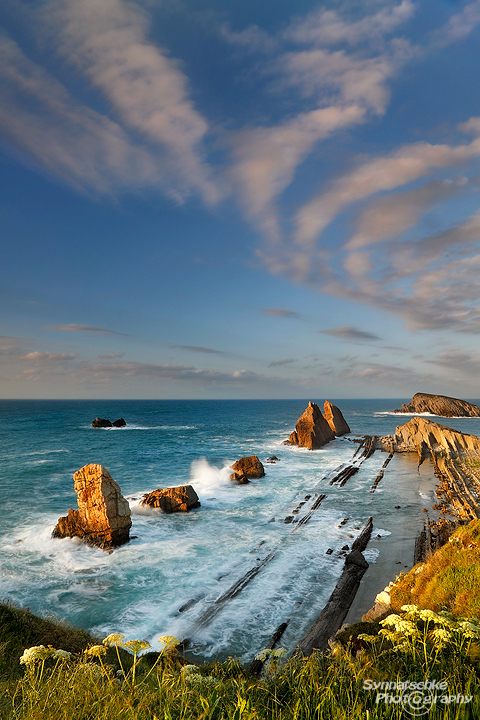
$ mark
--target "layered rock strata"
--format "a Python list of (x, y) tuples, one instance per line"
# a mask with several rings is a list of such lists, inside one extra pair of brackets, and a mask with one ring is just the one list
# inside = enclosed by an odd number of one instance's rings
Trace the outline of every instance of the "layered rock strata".
[(88, 464), (74, 474), (74, 486), (77, 494), (78, 510), (69, 509), (67, 516), (59, 518), (58, 522), (52, 533), (53, 537), (59, 538), (70, 537), (79, 537), (92, 544), (105, 549), (113, 548), (128, 542), (131, 523), (130, 507), (126, 499), (122, 496), (120, 488), (106, 468), (99, 464)]
[(149, 493), (145, 494), (141, 505), (156, 508), (160, 508), (164, 513), (187, 512), (201, 505), (197, 494), (191, 485), (181, 486), (161, 489), (157, 489)]
[(244, 484), (250, 480), (264, 477), (265, 473), (264, 466), (256, 455), (244, 457), (235, 462), (232, 468), (233, 472), (230, 477), (233, 480), (241, 484)]
[(423, 393), (416, 393), (410, 402), (401, 406), (401, 408), (394, 411), (396, 413), (430, 413), (438, 416), (447, 417), (480, 417), (480, 409), (477, 405), (458, 399), (446, 396)]
[(310, 401), (306, 409), (297, 421), (296, 428), (289, 437), (287, 443), (297, 445), (311, 450), (320, 448), (335, 438), (335, 434), (325, 418), (322, 414), (317, 404)]
[(326, 399), (324, 406), (323, 414), (335, 436), (341, 436), (350, 433), (350, 428), (344, 418), (342, 413), (339, 408)]
[(438, 497), (442, 498), (445, 504), (443, 511), (450, 511), (462, 520), (474, 519), (480, 516), (480, 506), (478, 493), (480, 492), (480, 439), (473, 435), (460, 432), (417, 416), (404, 425), (397, 427), (393, 436), (378, 438), (376, 446), (389, 452), (417, 452), (421, 464), (426, 458), (431, 457), (436, 475), (440, 482), (437, 492)]

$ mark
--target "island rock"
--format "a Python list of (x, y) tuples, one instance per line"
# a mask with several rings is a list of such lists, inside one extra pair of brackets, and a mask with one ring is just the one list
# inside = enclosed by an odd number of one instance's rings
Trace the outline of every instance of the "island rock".
[(123, 418), (120, 418), (112, 422), (112, 424), (113, 426), (118, 428), (121, 427), (125, 427), (127, 423), (126, 422)]
[(92, 422), (92, 426), (95, 428), (105, 428), (112, 427), (112, 422), (107, 419), (106, 419), (98, 417)]
[(293, 444), (313, 450), (321, 447), (336, 437), (316, 403), (309, 402), (305, 412), (301, 415), (296, 424), (296, 429), (291, 434), (287, 442), (289, 444)]
[(401, 406), (401, 408), (394, 411), (396, 413), (430, 413), (437, 416), (448, 417), (480, 417), (480, 409), (477, 405), (458, 399), (453, 398), (446, 396), (423, 393), (416, 393), (410, 402)]
[(324, 410), (323, 414), (335, 436), (341, 436), (350, 433), (350, 428), (344, 418), (340, 409), (329, 401), (327, 399), (324, 404)]
[(234, 471), (230, 477), (231, 479), (244, 484), (244, 479), (251, 479), (260, 478), (265, 476), (264, 466), (256, 455), (245, 457), (238, 460), (232, 467)]
[(181, 486), (161, 489), (157, 489), (149, 493), (145, 494), (141, 505), (156, 508), (160, 508), (164, 513), (187, 512), (201, 505), (197, 494), (191, 485)]
[(74, 484), (78, 502), (78, 510), (69, 510), (67, 516), (59, 518), (58, 522), (53, 532), (53, 537), (59, 538), (70, 537), (80, 537), (91, 544), (107, 549), (119, 546), (129, 541), (129, 533), (131, 526), (131, 515), (128, 501), (122, 496), (120, 488), (105, 468), (99, 464), (88, 464), (74, 474)]

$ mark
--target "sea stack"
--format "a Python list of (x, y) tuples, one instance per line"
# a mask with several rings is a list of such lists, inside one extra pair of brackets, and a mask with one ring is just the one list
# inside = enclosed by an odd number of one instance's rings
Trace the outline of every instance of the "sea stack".
[(342, 413), (339, 408), (326, 399), (324, 406), (324, 416), (335, 436), (341, 436), (350, 433), (350, 428), (344, 418)]
[(99, 464), (88, 464), (74, 474), (74, 484), (78, 502), (78, 510), (69, 509), (67, 516), (59, 518), (58, 522), (52, 533), (55, 538), (80, 537), (89, 543), (105, 549), (111, 549), (129, 541), (129, 533), (131, 526), (131, 515), (128, 501), (122, 496), (120, 488), (106, 468)]
[(292, 432), (286, 444), (294, 444), (311, 450), (320, 448), (335, 438), (335, 434), (325, 418), (322, 414), (317, 404), (310, 401), (306, 409), (297, 421), (295, 431)]
[(401, 408), (394, 411), (396, 413), (429, 413), (437, 416), (446, 417), (480, 417), (480, 408), (476, 405), (460, 399), (452, 398), (447, 396), (422, 393), (416, 393), (410, 402), (402, 405)]

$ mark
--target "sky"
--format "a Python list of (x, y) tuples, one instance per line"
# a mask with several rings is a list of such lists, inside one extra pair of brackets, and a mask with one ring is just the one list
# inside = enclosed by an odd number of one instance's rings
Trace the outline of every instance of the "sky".
[(309, 0), (235, 0), (0, 0), (0, 276), (0, 398), (407, 398), (419, 391), (472, 399), (480, 397), (480, 75), (480, 0), (335, 0), (319, 3)]

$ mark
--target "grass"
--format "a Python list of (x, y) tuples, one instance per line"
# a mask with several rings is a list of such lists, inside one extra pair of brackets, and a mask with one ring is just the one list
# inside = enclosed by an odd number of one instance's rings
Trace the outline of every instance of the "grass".
[(409, 572), (401, 575), (391, 590), (390, 595), (393, 609), (398, 609), (405, 604), (413, 603), (422, 608), (430, 608), (435, 611), (446, 610), (457, 616), (480, 617), (480, 520), (475, 520), (467, 525), (459, 527), (451, 536), (448, 543), (438, 550), (427, 562), (417, 565)]
[[(438, 702), (422, 717), (449, 720), (480, 718), (480, 623), (476, 620), (466, 621), (458, 616), (480, 617), (480, 520), (458, 529), (449, 543), (438, 551), (427, 563), (402, 576), (392, 594), (395, 612), (375, 623), (359, 623), (341, 632), (329, 652), (312, 654), (309, 658), (293, 657), (284, 662), (275, 656), (266, 661), (264, 677), (256, 678), (236, 661), (191, 666), (176, 652), (174, 643), (167, 640), (165, 651), (138, 656), (144, 645), (110, 635), (106, 645), (99, 639), (51, 618), (40, 618), (12, 606), (0, 605), (0, 717), (4, 720), (370, 720), (410, 718), (406, 708), (409, 692), (402, 702), (386, 702), (377, 690), (370, 689), (373, 682), (422, 682), (434, 679), (447, 683), (446, 698), (455, 697), (455, 701)], [(39, 659), (20, 666), (19, 659), (25, 648), (42, 645), (47, 649), (26, 654)], [(72, 652), (71, 659), (56, 658), (48, 646)], [(392, 690), (389, 697), (399, 700), (402, 691)], [(457, 703), (459, 696), (471, 698), (468, 703)]]

